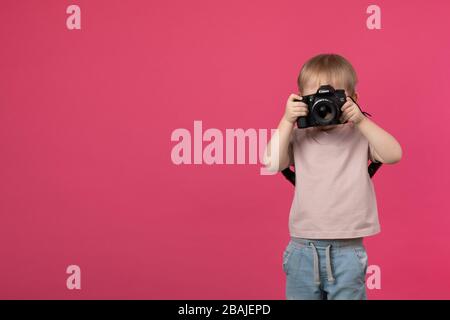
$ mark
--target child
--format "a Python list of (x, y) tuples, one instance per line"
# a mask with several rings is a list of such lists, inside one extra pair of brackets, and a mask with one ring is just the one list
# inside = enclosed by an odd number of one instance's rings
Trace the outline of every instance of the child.
[[(402, 149), (396, 139), (364, 115), (356, 103), (358, 97), (355, 91), (357, 76), (352, 66), (344, 57), (334, 54), (320, 54), (310, 59), (303, 65), (298, 78), (299, 94), (291, 94), (288, 99), (284, 115), (279, 124), (278, 129), (266, 148), (264, 163), (267, 169), (273, 171), (281, 171), (295, 163), (296, 185), (289, 217), (289, 230), (291, 238), (283, 254), (283, 269), (286, 275), (286, 299), (366, 299), (365, 276), (367, 265), (367, 256), (362, 237), (373, 235), (380, 231), (374, 187), (368, 172), (368, 160), (389, 164), (399, 162), (402, 156)], [(294, 125), (298, 117), (308, 115), (307, 105), (300, 101), (302, 96), (314, 94), (320, 86), (327, 84), (331, 85), (336, 89), (345, 89), (347, 100), (342, 107), (341, 124), (304, 128), (300, 129)], [(273, 149), (279, 152), (271, 157), (269, 145), (277, 143), (278, 148)]]

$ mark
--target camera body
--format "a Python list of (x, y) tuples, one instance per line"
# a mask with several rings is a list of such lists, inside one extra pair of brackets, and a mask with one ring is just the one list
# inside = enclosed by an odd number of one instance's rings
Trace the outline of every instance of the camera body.
[(308, 114), (309, 115), (297, 118), (297, 124), (298, 128), (303, 128), (338, 124), (342, 124), (339, 119), (342, 113), (341, 108), (346, 101), (346, 97), (345, 90), (340, 89), (336, 90), (330, 85), (321, 85), (315, 94), (303, 96), (301, 102), (304, 102), (308, 107)]

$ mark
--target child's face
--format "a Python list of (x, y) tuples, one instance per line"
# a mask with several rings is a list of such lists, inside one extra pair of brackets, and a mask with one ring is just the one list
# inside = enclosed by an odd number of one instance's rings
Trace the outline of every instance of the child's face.
[[(326, 85), (328, 84), (332, 86), (336, 89), (344, 89), (345, 91), (346, 96), (348, 96), (348, 92), (347, 91), (341, 83), (331, 81), (323, 80), (325, 81), (319, 80), (315, 82), (310, 82), (305, 85), (303, 89), (304, 90), (300, 92), (300, 95), (304, 96), (308, 95), (315, 94), (321, 85)], [(330, 130), (337, 127), (339, 125), (337, 124), (333, 125), (321, 126), (315, 127), (318, 129), (323, 131)]]

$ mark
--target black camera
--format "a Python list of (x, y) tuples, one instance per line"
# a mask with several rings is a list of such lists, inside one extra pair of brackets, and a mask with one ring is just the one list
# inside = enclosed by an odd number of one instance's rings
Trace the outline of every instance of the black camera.
[[(322, 85), (315, 94), (303, 96), (301, 102), (304, 102), (308, 107), (308, 115), (297, 118), (297, 124), (298, 128), (303, 128), (328, 125), (341, 124), (340, 120), (339, 120), (342, 113), (341, 108), (346, 101), (346, 97), (345, 90), (341, 89), (336, 90), (330, 85)], [(299, 99), (294, 101), (300, 101)]]

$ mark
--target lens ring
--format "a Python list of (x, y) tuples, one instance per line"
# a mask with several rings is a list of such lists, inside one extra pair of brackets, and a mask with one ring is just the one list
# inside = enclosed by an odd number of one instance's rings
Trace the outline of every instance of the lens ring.
[[(311, 109), (311, 113), (316, 122), (322, 125), (327, 125), (331, 123), (336, 116), (336, 109), (333, 102), (331, 100), (327, 99), (317, 99), (319, 100), (315, 101)], [(325, 108), (330, 111), (328, 113), (332, 115), (326, 119), (320, 115), (324, 112), (324, 108)]]

